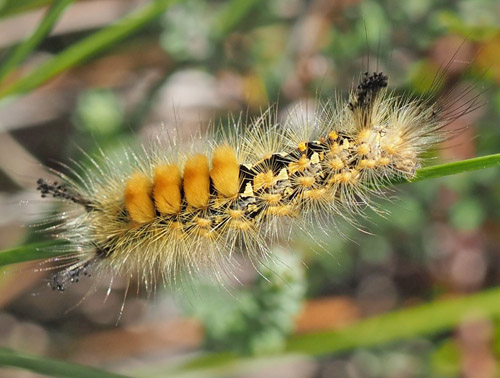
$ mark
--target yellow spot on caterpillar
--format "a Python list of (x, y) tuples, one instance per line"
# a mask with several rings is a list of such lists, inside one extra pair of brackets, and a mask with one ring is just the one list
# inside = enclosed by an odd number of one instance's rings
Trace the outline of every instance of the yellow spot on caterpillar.
[(329, 165), (332, 169), (337, 170), (339, 170), (343, 168), (344, 166), (344, 164), (342, 160), (338, 158), (336, 158), (329, 161)]
[(300, 186), (307, 187), (311, 187), (315, 182), (315, 178), (312, 176), (303, 176), (297, 178), (297, 182)]
[(372, 131), (369, 129), (364, 129), (359, 132), (357, 139), (359, 143), (367, 142), (369, 139), (371, 135)]
[(270, 215), (279, 216), (292, 216), (294, 212), (293, 209), (292, 205), (283, 205), (281, 206), (278, 205), (274, 206), (269, 206), (266, 210), (266, 214)]
[(132, 220), (137, 223), (143, 224), (152, 221), (155, 217), (155, 211), (152, 199), (151, 200), (152, 190), (152, 182), (148, 176), (140, 172), (136, 172), (127, 180), (125, 190), (125, 206)]
[(205, 208), (208, 206), (210, 193), (209, 192), (210, 186), (209, 169), (207, 157), (201, 154), (197, 154), (190, 157), (187, 161), (184, 170), (184, 192), (187, 203), (191, 206), (197, 208)]
[(360, 172), (354, 169), (349, 172), (345, 172), (344, 175), (343, 182), (346, 183), (351, 183), (351, 184), (356, 182)]
[(298, 144), (298, 147), (299, 151), (304, 152), (307, 148), (306, 143), (304, 142), (302, 142)]
[(357, 153), (361, 155), (366, 155), (370, 152), (370, 148), (367, 143), (363, 143), (359, 145), (357, 149)]
[(334, 131), (330, 132), (328, 135), (329, 139), (333, 141), (338, 139), (338, 134)]
[(241, 231), (245, 231), (249, 230), (252, 226), (252, 223), (248, 221), (242, 220), (232, 220), (230, 223), (230, 227), (234, 229), (237, 229)]
[(196, 218), (195, 221), (196, 225), (202, 228), (209, 228), (211, 224), (211, 220), (210, 219), (200, 218)]
[(387, 140), (382, 146), (383, 150), (387, 152), (388, 154), (393, 155), (397, 153), (401, 143), (402, 142), (401, 137), (397, 136), (393, 136), (393, 137), (387, 139)]
[(338, 173), (334, 175), (333, 176), (330, 180), (329, 178), (328, 182), (330, 184), (335, 184), (341, 182), (343, 175), (342, 173)]
[(262, 199), (270, 204), (278, 204), (282, 197), (281, 194), (275, 193), (277, 194), (263, 194), (261, 197)]
[(293, 174), (297, 172), (302, 172), (309, 166), (310, 162), (306, 155), (302, 155), (298, 161), (289, 163), (288, 169), (290, 174)]
[(205, 228), (202, 228), (198, 230), (198, 234), (208, 239), (212, 239), (215, 235), (213, 231)]
[(266, 189), (272, 186), (275, 182), (274, 174), (273, 174), (272, 170), (269, 170), (265, 173), (260, 173), (255, 176), (254, 181), (254, 191), (257, 191), (261, 189)]
[(233, 209), (229, 209), (228, 213), (231, 218), (236, 219), (243, 217), (244, 213), (244, 211), (242, 210)]
[(322, 188), (318, 189), (314, 189), (306, 191), (303, 193), (303, 197), (315, 200), (321, 199), (322, 198), (327, 194), (326, 189)]
[(380, 158), (376, 161), (376, 164), (379, 166), (386, 166), (390, 163), (390, 159), (386, 157), (382, 157)]
[(182, 231), (183, 229), (183, 224), (181, 222), (175, 221), (171, 223), (170, 226), (172, 230)]
[(356, 170), (352, 170), (352, 171), (335, 174), (328, 182), (330, 184), (339, 184), (337, 183), (351, 184), (356, 182), (359, 172)]
[(364, 159), (360, 161), (359, 166), (360, 169), (368, 168), (369, 169), (374, 168), (376, 164), (376, 161), (372, 159)]
[(175, 237), (180, 240), (181, 239), (185, 236), (184, 229), (184, 227), (182, 223), (177, 221), (175, 221), (170, 224), (170, 228), (172, 231), (171, 235), (172, 234)]
[(388, 144), (383, 146), (384, 151), (388, 153), (386, 154), (393, 155), (397, 153), (397, 147), (393, 144)]
[(153, 194), (156, 207), (159, 212), (163, 214), (177, 214), (181, 209), (181, 177), (179, 169), (176, 165), (172, 165), (162, 164), (164, 165), (159, 165), (155, 168), (154, 177)]
[(212, 169), (210, 173), (214, 186), (218, 193), (227, 198), (233, 198), (238, 194), (239, 188), (239, 167), (234, 150), (230, 146), (222, 145), (215, 149), (212, 159)]
[(341, 149), (339, 143), (335, 142), (330, 146), (330, 151), (331, 151), (329, 155), (336, 155), (339, 151), (340, 153)]

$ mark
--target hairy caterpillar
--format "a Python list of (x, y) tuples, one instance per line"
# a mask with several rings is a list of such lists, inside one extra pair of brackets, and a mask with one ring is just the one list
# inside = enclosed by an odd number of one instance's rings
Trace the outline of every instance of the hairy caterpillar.
[(203, 149), (197, 149), (196, 144), (181, 146), (169, 139), (156, 143), (152, 151), (139, 154), (129, 152), (126, 158), (116, 164), (103, 158), (103, 165), (93, 160), (96, 170), (75, 172), (73, 178), (59, 173), (62, 182), (38, 179), (38, 188), (43, 197), (50, 196), (75, 204), (82, 209), (77, 215), (61, 217), (62, 221), (55, 229), (59, 231), (58, 237), (68, 241), (72, 252), (61, 257), (65, 268), (52, 276), (51, 285), (53, 289), (64, 291), (68, 284), (91, 271), (107, 276), (139, 277), (149, 291), (158, 281), (173, 282), (181, 270), (192, 274), (209, 268), (217, 275), (227, 272), (232, 254), (237, 250), (246, 251), (253, 257), (270, 254), (269, 246), (280, 237), (280, 233), (287, 225), (286, 219), (293, 219), (310, 227), (311, 218), (322, 215), (322, 222), (338, 218), (350, 219), (371, 204), (371, 197), (383, 195), (386, 184), (399, 177), (411, 179), (421, 164), (422, 153), (447, 137), (443, 129), (449, 122), (474, 109), (475, 103), (469, 102), (450, 111), (445, 110), (441, 102), (428, 98), (400, 96), (387, 89), (388, 77), (380, 72), (366, 72), (346, 103), (340, 100), (323, 104), (312, 120), (292, 112), (284, 123), (277, 122), (268, 110), (243, 131), (230, 132), (217, 141), (203, 143)]

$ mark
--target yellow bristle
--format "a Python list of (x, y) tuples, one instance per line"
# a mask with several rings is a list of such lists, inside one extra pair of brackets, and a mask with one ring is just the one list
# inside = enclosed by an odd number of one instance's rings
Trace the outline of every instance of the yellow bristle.
[(196, 225), (202, 228), (209, 228), (211, 224), (211, 220), (210, 219), (200, 218), (196, 218), (195, 221)]
[(254, 181), (254, 191), (257, 191), (261, 189), (266, 189), (273, 185), (275, 181), (274, 175), (272, 171), (273, 170), (269, 170), (265, 173), (260, 173), (255, 176)]
[(170, 226), (171, 229), (177, 231), (182, 231), (183, 229), (184, 228), (182, 223), (177, 221), (175, 221), (171, 223)]
[(280, 216), (291, 216), (294, 214), (294, 210), (292, 206), (290, 205), (285, 205), (279, 206), (281, 205), (278, 205), (274, 206), (270, 206), (266, 209), (266, 213), (269, 215)]
[(234, 151), (230, 146), (223, 145), (216, 148), (213, 154), (212, 161), (212, 169), (210, 173), (210, 176), (218, 193), (227, 198), (233, 198), (239, 193), (239, 164), (236, 158), (236, 155)]
[(231, 228), (236, 229), (242, 231), (246, 231), (250, 229), (252, 225), (252, 223), (248, 221), (244, 220), (232, 220), (229, 225)]
[(344, 164), (341, 159), (337, 158), (330, 160), (329, 163), (330, 167), (335, 170), (339, 170), (343, 168), (344, 166)]
[(370, 151), (370, 147), (365, 143), (363, 143), (359, 145), (357, 149), (358, 154), (363, 155), (367, 155)]
[(317, 200), (325, 197), (327, 193), (326, 189), (322, 188), (320, 189), (314, 189), (306, 191), (303, 193), (303, 197), (315, 200)]
[(297, 180), (298, 184), (304, 187), (311, 187), (315, 182), (315, 178), (311, 176), (304, 176), (302, 177), (298, 177)]
[(151, 198), (152, 194), (152, 183), (150, 178), (146, 175), (137, 171), (127, 180), (125, 190), (125, 207), (133, 221), (141, 224), (151, 222), (155, 217), (155, 210), (153, 202)]
[(382, 157), (380, 158), (376, 161), (376, 164), (379, 166), (386, 166), (390, 163), (390, 159), (386, 157)]
[(356, 170), (354, 169), (349, 172), (345, 172), (341, 180), (344, 184), (345, 183), (353, 184), (357, 182), (358, 174), (359, 172)]
[(341, 147), (340, 147), (339, 143), (335, 142), (331, 144), (330, 149), (330, 156), (334, 156), (335, 155), (341, 151)]
[(170, 223), (170, 229), (174, 238), (178, 240), (180, 240), (184, 237), (185, 237), (184, 227), (182, 223), (177, 221)]
[(185, 197), (188, 204), (193, 207), (198, 208), (205, 208), (209, 205), (210, 189), (210, 182), (208, 160), (206, 156), (201, 154), (197, 154), (190, 157), (186, 162), (184, 170), (183, 185)]
[(289, 163), (289, 174), (293, 174), (297, 172), (302, 172), (309, 166), (310, 162), (306, 155), (302, 155), (300, 159), (296, 162)]
[(277, 194), (273, 194), (268, 193), (261, 195), (261, 199), (269, 204), (275, 204), (279, 203), (282, 198), (281, 194), (275, 193)]
[(329, 184), (333, 184), (341, 182), (343, 175), (343, 173), (338, 173), (334, 175), (333, 176), (328, 182)]
[(361, 131), (360, 131), (357, 138), (359, 143), (367, 142), (370, 137), (370, 136), (372, 132), (370, 129), (365, 129)]
[(244, 211), (243, 210), (229, 209), (228, 213), (231, 218), (236, 219), (243, 217), (244, 213)]
[(338, 139), (338, 135), (337, 132), (333, 131), (331, 131), (328, 135), (329, 139), (333, 141)]
[(181, 177), (179, 169), (176, 165), (171, 165), (163, 164), (165, 165), (160, 165), (155, 168), (153, 192), (155, 204), (158, 211), (163, 214), (177, 214), (181, 209)]
[(214, 238), (215, 234), (213, 231), (205, 228), (202, 228), (197, 230), (197, 234), (205, 238), (210, 239)]
[(399, 152), (401, 145), (402, 141), (401, 137), (397, 136), (391, 136), (393, 137), (388, 137), (382, 144), (382, 149), (388, 153), (386, 154), (392, 155), (396, 154)]
[(360, 161), (359, 166), (360, 169), (368, 168), (369, 169), (374, 168), (376, 164), (376, 161), (372, 159), (364, 159)]

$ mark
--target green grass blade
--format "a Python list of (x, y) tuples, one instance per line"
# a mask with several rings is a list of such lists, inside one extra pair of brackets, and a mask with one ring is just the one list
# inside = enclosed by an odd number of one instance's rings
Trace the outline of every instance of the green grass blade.
[(410, 181), (412, 182), (452, 175), (472, 171), (500, 166), (500, 153), (479, 157), (466, 160), (427, 167), (418, 170), (416, 177)]
[(52, 30), (55, 24), (63, 12), (74, 0), (56, 0), (48, 10), (32, 35), (16, 47), (11, 54), (0, 67), (0, 83), (4, 78), (9, 73), (25, 60), (28, 56)]
[(6, 250), (0, 252), (0, 266), (42, 259), (54, 257), (60, 255), (60, 251), (56, 252), (53, 248), (51, 248), (64, 243), (56, 239), (37, 243), (32, 243)]
[(469, 316), (479, 316), (496, 317), (500, 316), (500, 288), (495, 288), (475, 294), (458, 298), (437, 301), (422, 305), (389, 313), (364, 320), (354, 325), (338, 331), (326, 332), (295, 336), (287, 343), (287, 352), (300, 352), (312, 355), (320, 355), (336, 353), (346, 351), (354, 348), (369, 347), (421, 336), (427, 336), (452, 329)]
[(81, 41), (71, 46), (48, 61), (10, 86), (0, 91), (0, 98), (9, 95), (24, 93), (37, 87), (56, 75), (68, 69), (81, 63), (136, 31), (149, 22), (160, 15), (170, 6), (179, 0), (156, 0), (149, 3), (140, 9), (133, 12), (119, 21), (95, 33)]
[(4, 0), (5, 2), (0, 9), (0, 18), (1, 18), (13, 15), (38, 8), (53, 3), (53, 0)]
[[(416, 337), (430, 336), (451, 330), (469, 316), (475, 316), (500, 317), (500, 288), (494, 288), (471, 295), (450, 299), (436, 301), (406, 309), (396, 311), (362, 320), (355, 324), (336, 331), (328, 331), (294, 336), (286, 343), (286, 353), (298, 353), (312, 356), (331, 355), (345, 352), (357, 348), (380, 346)], [(233, 354), (222, 353), (218, 354), (210, 354), (193, 359), (179, 369), (181, 371), (197, 369), (211, 369), (238, 362), (242, 360)]]
[(91, 367), (52, 359), (25, 354), (3, 348), (0, 348), (0, 366), (7, 366), (20, 368), (24, 369), (51, 377), (72, 378), (124, 378), (125, 376), (108, 372)]
[(500, 166), (500, 153), (480, 157), (449, 163), (422, 168), (418, 170), (415, 177), (409, 181), (401, 178), (391, 181), (392, 184), (397, 184), (411, 182), (415, 182), (457, 174)]

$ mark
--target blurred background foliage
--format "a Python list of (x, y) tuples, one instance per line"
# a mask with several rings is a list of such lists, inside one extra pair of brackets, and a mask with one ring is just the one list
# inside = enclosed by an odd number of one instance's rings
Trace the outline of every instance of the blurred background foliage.
[[(62, 1), (39, 0), (0, 0), (0, 250), (44, 239), (37, 229), (21, 226), (39, 222), (54, 210), (34, 191), (36, 178), (46, 176), (43, 166), (60, 170), (73, 159), (86, 164), (82, 152), (95, 153), (98, 147), (111, 154), (126, 146), (145, 142), (164, 128), (178, 128), (182, 140), (212, 124), (230, 128), (229, 113), (249, 119), (274, 102), (282, 115), (300, 102), (312, 103), (345, 94), (364, 70), (382, 70), (390, 76), (390, 86), (400, 93), (424, 94), (439, 71), (443, 78), (435, 94), (456, 98), (465, 87), (485, 105), (448, 126), (453, 129), (467, 128), (432, 154), (431, 165), (500, 152), (500, 4), (495, 0), (341, 0), (274, 0), (188, 1), (104, 0)], [(46, 288), (44, 282), (51, 273), (35, 271), (32, 264), (3, 267), (0, 276), (0, 346), (23, 352), (80, 363), (134, 376), (165, 376), (190, 369), (194, 376), (381, 377), (497, 377), (500, 354), (499, 296), (481, 296), (477, 308), (467, 302), (456, 308), (439, 300), (486, 292), (500, 282), (500, 170), (489, 169), (396, 187), (396, 200), (380, 202), (390, 213), (384, 218), (372, 213), (359, 221), (364, 232), (341, 223), (330, 234), (316, 233), (314, 224), (303, 236), (299, 231), (288, 247), (278, 247), (282, 265), (261, 267), (261, 276), (247, 260), (239, 261), (238, 282), (227, 282), (227, 290), (197, 282), (188, 290), (161, 288), (152, 299), (132, 290), (124, 300), (125, 282), (116, 281), (106, 302), (106, 285), (86, 297), (92, 282), (81, 282), (62, 295)], [(1, 377), (32, 377), (32, 372), (0, 367)], [(438, 306), (421, 312), (404, 312), (420, 304), (437, 301)], [(382, 328), (368, 328), (363, 320), (380, 315)], [(227, 360), (239, 355), (260, 355), (228, 365)], [(335, 336), (340, 341), (350, 336), (349, 347), (335, 346)], [(321, 358), (312, 358), (313, 350), (332, 351)], [(10, 354), (0, 354), (0, 365), (8, 363)], [(122, 301), (126, 309), (116, 326)]]

